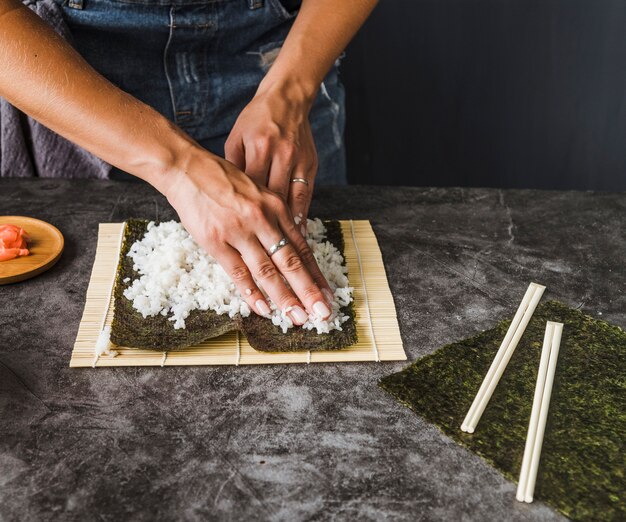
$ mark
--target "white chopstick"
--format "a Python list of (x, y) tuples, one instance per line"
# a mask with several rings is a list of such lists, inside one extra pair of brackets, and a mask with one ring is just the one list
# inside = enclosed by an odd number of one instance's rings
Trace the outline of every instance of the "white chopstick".
[(473, 433), (500, 379), (532, 316), (546, 287), (535, 283), (530, 284), (497, 353), (461, 426), (461, 431)]
[(564, 324), (548, 321), (546, 327), (531, 415), (516, 497), (519, 502), (532, 502), (541, 452), (555, 372)]

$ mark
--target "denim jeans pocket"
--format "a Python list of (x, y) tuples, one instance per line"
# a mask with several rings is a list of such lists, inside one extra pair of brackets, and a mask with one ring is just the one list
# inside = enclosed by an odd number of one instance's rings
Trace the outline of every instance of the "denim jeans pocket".
[(284, 21), (288, 21), (294, 19), (298, 13), (298, 9), (290, 9), (287, 5), (283, 0), (266, 0), (269, 5), (279, 18)]

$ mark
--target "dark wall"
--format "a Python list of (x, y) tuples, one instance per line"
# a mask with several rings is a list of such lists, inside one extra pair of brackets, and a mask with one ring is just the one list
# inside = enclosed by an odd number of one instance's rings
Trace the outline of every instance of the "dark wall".
[(346, 137), (349, 176), (352, 183), (626, 190), (626, 0), (383, 0), (348, 49), (341, 70), (347, 93), (347, 122)]

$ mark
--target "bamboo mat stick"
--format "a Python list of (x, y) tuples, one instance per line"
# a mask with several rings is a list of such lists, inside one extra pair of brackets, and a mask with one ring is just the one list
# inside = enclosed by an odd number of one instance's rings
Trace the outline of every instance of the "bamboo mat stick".
[(363, 291), (365, 306), (367, 313), (367, 321), (369, 325), (371, 338), (372, 340), (375, 360), (380, 363), (380, 356), (376, 342), (375, 334), (373, 329), (372, 322), (371, 313), (367, 290), (365, 279), (363, 272), (363, 265), (357, 240), (355, 236), (354, 222), (350, 219), (350, 227), (353, 243), (355, 247), (360, 274), (363, 286)]
[(473, 433), (490, 399), (532, 316), (546, 287), (535, 283), (530, 283), (520, 305), (482, 384), (461, 426), (461, 430), (469, 433)]
[[(115, 274), (110, 283), (106, 305), (102, 314), (102, 319), (100, 325), (100, 331), (98, 339), (96, 342), (96, 347), (94, 359), (92, 365), (95, 368), (101, 353), (98, 348), (100, 343), (102, 342), (101, 338), (105, 333), (105, 329), (107, 326), (107, 317), (112, 306), (115, 282)], [(119, 235), (117, 242), (117, 251), (119, 252), (121, 249), (123, 241), (125, 229), (125, 223), (122, 223), (120, 228)], [(105, 340), (108, 344), (108, 335)]]

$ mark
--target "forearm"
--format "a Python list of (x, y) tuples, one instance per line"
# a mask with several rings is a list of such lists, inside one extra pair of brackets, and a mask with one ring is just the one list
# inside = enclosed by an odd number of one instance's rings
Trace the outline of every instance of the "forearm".
[(0, 96), (54, 131), (106, 161), (149, 182), (163, 192), (167, 182), (165, 178), (169, 169), (178, 162), (178, 157), (194, 145), (191, 139), (153, 109), (116, 87), (98, 73), (66, 42), (33, 13), (17, 0), (0, 0)]
[(291, 93), (312, 102), (327, 72), (375, 7), (377, 0), (343, 0), (339, 2), (335, 0), (303, 0), (301, 8), (290, 32), (277, 58), (260, 86), (261, 90), (276, 88), (282, 89), (288, 87)]

